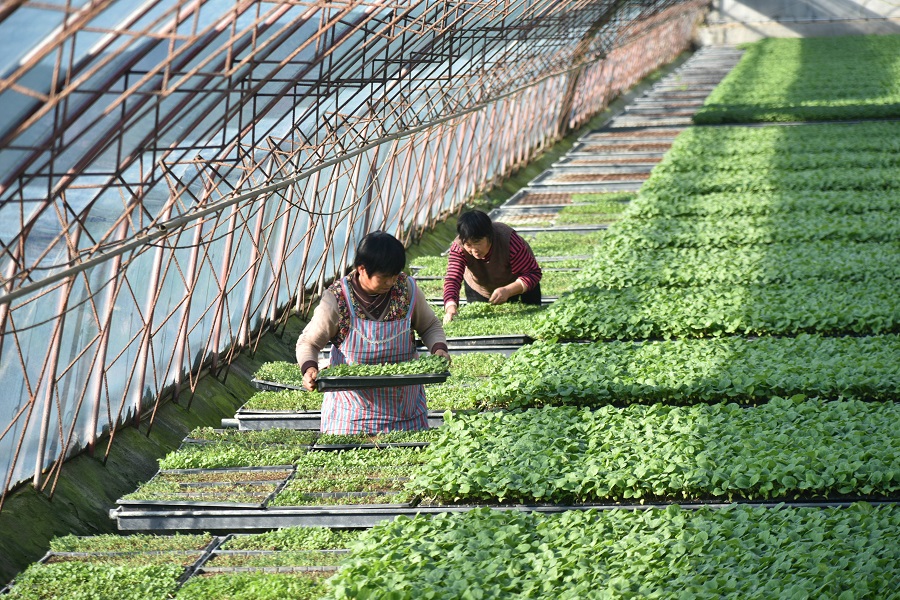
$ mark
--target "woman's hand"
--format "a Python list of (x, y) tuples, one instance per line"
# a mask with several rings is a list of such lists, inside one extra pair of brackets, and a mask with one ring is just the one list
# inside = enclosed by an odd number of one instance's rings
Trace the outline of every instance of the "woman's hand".
[(444, 358), (448, 361), (448, 367), (452, 362), (452, 360), (448, 351), (442, 348), (433, 352), (434, 355), (443, 357)]
[(303, 386), (306, 390), (310, 391), (314, 391), (316, 388), (316, 381), (318, 373), (318, 368), (311, 365), (305, 372), (303, 378)]
[(446, 325), (450, 323), (456, 316), (458, 312), (458, 306), (454, 303), (451, 302), (446, 304), (444, 309), (443, 324)]
[(518, 294), (524, 294), (527, 290), (526, 286), (519, 278), (517, 280), (506, 286), (501, 287), (494, 290), (489, 299), (489, 302), (494, 305), (502, 304), (508, 301), (512, 297)]
[(502, 287), (494, 290), (489, 299), (490, 303), (494, 305), (503, 304), (514, 294), (507, 289), (507, 287)]

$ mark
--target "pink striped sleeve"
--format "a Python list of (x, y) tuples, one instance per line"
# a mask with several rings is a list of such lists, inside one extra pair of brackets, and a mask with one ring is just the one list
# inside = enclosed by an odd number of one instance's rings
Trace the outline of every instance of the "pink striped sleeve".
[(449, 302), (459, 303), (460, 291), (466, 266), (465, 258), (461, 247), (455, 241), (451, 246), (448, 256), (448, 268), (445, 277), (443, 292), (443, 300), (445, 305)]
[(522, 279), (523, 283), (527, 286), (527, 290), (533, 289), (540, 281), (542, 277), (542, 272), (530, 247), (524, 239), (513, 231), (510, 236), (510, 263), (513, 274), (518, 278)]

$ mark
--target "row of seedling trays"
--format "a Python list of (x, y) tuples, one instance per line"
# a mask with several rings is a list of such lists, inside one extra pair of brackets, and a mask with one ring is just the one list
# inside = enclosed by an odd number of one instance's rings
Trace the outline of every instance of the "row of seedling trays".
[(336, 571), (338, 563), (350, 552), (346, 546), (357, 539), (361, 532), (295, 528), (273, 533), (212, 535), (208, 533), (165, 536), (142, 535), (118, 536), (103, 535), (88, 537), (65, 536), (51, 541), (51, 550), (2, 590), (0, 595), (9, 593), (11, 597), (54, 598), (65, 594), (74, 597), (207, 599), (244, 596), (289, 597), (304, 600), (318, 599), (323, 593), (322, 582)]

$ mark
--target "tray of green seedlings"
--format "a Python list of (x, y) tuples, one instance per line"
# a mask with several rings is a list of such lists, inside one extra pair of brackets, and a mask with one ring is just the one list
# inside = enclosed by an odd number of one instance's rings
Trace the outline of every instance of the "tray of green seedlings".
[(332, 575), (349, 552), (348, 547), (360, 538), (364, 531), (333, 530), (321, 527), (289, 527), (260, 534), (229, 535), (198, 570), (198, 574), (187, 581), (179, 593), (179, 598), (218, 600), (222, 598), (296, 598), (302, 600), (317, 600), (325, 594), (324, 580)]
[[(443, 421), (443, 413), (448, 410), (453, 412), (475, 410), (478, 406), (480, 394), (479, 385), (482, 383), (479, 378), (468, 378), (455, 376), (443, 383), (428, 387), (425, 392), (430, 416), (434, 413), (440, 413), (442, 423)], [(459, 355), (454, 355), (454, 359)]]
[(580, 232), (557, 232), (549, 231), (523, 234), (523, 237), (528, 243), (536, 257), (592, 256), (595, 248), (606, 235), (606, 229)]
[(286, 389), (299, 390), (304, 390), (303, 385), (303, 374), (300, 369), (300, 365), (293, 362), (283, 361), (273, 361), (262, 364), (257, 371), (251, 381), (256, 389), (264, 391), (278, 391)]
[(220, 439), (210, 439), (197, 443), (187, 443), (159, 461), (161, 469), (182, 469), (248, 467), (291, 465), (298, 456), (305, 454), (316, 438), (316, 432), (285, 429), (274, 429), (259, 431), (248, 431), (231, 429), (215, 430), (208, 428), (201, 428), (191, 432), (191, 437), (195, 439), (205, 430), (210, 430), (210, 435)]
[(320, 434), (315, 444), (310, 450), (317, 451), (327, 451), (349, 449), (372, 449), (392, 447), (425, 447), (438, 436), (435, 429), (418, 431), (397, 431), (375, 434)]
[(348, 546), (360, 538), (362, 531), (338, 530), (322, 527), (299, 527), (295, 526), (259, 534), (233, 534), (226, 537), (223, 542), (202, 565), (200, 573), (222, 573), (233, 572), (237, 569), (256, 570), (268, 572), (302, 571), (337, 571), (337, 566), (349, 553)]
[(318, 510), (328, 506), (348, 505), (374, 507), (410, 506), (416, 497), (405, 489), (406, 483), (422, 460), (422, 448), (389, 447), (374, 449), (353, 449), (324, 452), (311, 452), (298, 460), (294, 476), (269, 504), (269, 507), (286, 507)]
[(274, 413), (295, 413), (305, 411), (313, 411), (318, 412), (321, 408), (323, 397), (322, 393), (317, 391), (295, 390), (285, 390), (275, 391), (261, 391), (255, 394), (237, 411), (238, 415), (245, 415), (261, 413), (269, 414)]
[(601, 193), (599, 194), (578, 194), (573, 197), (573, 202), (578, 203), (566, 207), (561, 210), (556, 220), (556, 226), (591, 224), (601, 224), (608, 225), (618, 220), (636, 194), (632, 193)]
[[(571, 288), (572, 273), (565, 271), (553, 271), (543, 270), (542, 277), (540, 283), (542, 295), (546, 297), (557, 296)], [(436, 300), (443, 303), (443, 279), (420, 282), (419, 286), (430, 302)]]
[(211, 469), (180, 469), (162, 470), (156, 473), (152, 479), (140, 485), (136, 491), (122, 497), (116, 504), (133, 509), (145, 507), (157, 510), (191, 507), (209, 507), (229, 509), (263, 508), (268, 500), (282, 487), (293, 472), (293, 467), (289, 465), (271, 467), (254, 467)]
[(139, 534), (125, 536), (106, 534), (98, 536), (82, 537), (69, 535), (51, 540), (49, 552), (39, 561), (29, 566), (0, 595), (9, 599), (68, 598), (113, 598), (131, 600), (161, 600), (173, 597), (180, 583), (201, 559), (219, 540), (208, 534), (201, 534), (164, 536)]
[[(548, 306), (527, 305), (519, 302), (496, 305), (482, 302), (460, 305), (456, 318), (444, 326), (449, 346), (464, 344), (474, 346), (488, 347), (497, 345), (522, 344), (530, 343), (534, 338), (534, 324), (536, 317), (544, 312)], [(443, 318), (443, 309), (439, 307), (434, 310), (439, 318)], [(468, 344), (465, 340), (471, 340)]]
[(346, 364), (332, 365), (320, 371), (316, 381), (318, 391), (326, 391), (353, 390), (403, 386), (438, 383), (445, 381), (450, 376), (447, 360), (441, 356), (431, 355), (400, 363), (362, 364)]
[(279, 428), (299, 430), (319, 430), (321, 419), (321, 408), (324, 394), (316, 390), (312, 391), (284, 389), (279, 391), (261, 391), (253, 395), (234, 415), (240, 430), (263, 430), (273, 428)]
[(506, 361), (508, 357), (500, 352), (472, 352), (466, 353), (454, 354), (450, 368), (453, 378), (444, 383), (429, 387), (426, 393), (429, 410), (440, 410), (463, 411), (478, 409), (480, 398), (484, 393), (484, 389), (491, 376), (499, 372)]
[(422, 256), (414, 259), (412, 263), (408, 266), (408, 270), (412, 275), (414, 279), (418, 282), (419, 277), (443, 277), (446, 273), (449, 259), (445, 256)]
[[(446, 275), (448, 258), (444, 256), (431, 256), (427, 257), (420, 257), (415, 259), (417, 271), (421, 276), (417, 275), (415, 279), (421, 285), (420, 281), (432, 281), (439, 280), (442, 288), (443, 279)], [(540, 256), (536, 252), (536, 259), (542, 269), (562, 268), (575, 269), (582, 268), (592, 256), (592, 251), (579, 255)]]

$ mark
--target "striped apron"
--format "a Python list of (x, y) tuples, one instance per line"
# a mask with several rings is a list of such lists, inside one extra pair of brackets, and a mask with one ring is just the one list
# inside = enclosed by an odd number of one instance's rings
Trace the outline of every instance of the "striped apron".
[[(337, 434), (378, 433), (399, 430), (420, 430), (428, 428), (427, 408), (424, 386), (415, 385), (383, 388), (325, 392), (322, 405), (320, 430), (325, 433)], [(340, 281), (350, 314), (349, 332), (339, 348), (335, 346), (330, 354), (330, 364), (373, 364), (410, 361), (418, 357), (411, 324), (415, 301), (416, 286), (412, 278), (408, 278), (411, 296), (411, 302), (407, 315), (402, 319), (394, 321), (374, 321), (361, 318), (355, 312), (346, 276)]]

